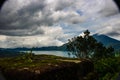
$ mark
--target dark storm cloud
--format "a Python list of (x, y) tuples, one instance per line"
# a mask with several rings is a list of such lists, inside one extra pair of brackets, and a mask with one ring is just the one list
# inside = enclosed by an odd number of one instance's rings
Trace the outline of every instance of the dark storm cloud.
[[(68, 16), (71, 15), (70, 13), (66, 13), (69, 14), (67, 15), (63, 11), (63, 13), (65, 16), (61, 16), (62, 14), (58, 13), (60, 14), (54, 15), (55, 12), (56, 14), (56, 11), (61, 10), (70, 5), (70, 4), (67, 0), (64, 4), (64, 1), (57, 0), (55, 5), (53, 7), (50, 3), (50, 5), (45, 2), (45, 0), (34, 0), (36, 1), (31, 1), (30, 3), (26, 5), (21, 7), (18, 9), (14, 8), (17, 6), (13, 6), (13, 8), (8, 8), (12, 6), (13, 5), (9, 4), (10, 2), (5, 4), (5, 8), (0, 12), (0, 30), (1, 30), (0, 34), (13, 36), (17, 35), (15, 36), (27, 36), (28, 34), (33, 35), (37, 34), (37, 33), (41, 34), (45, 33), (41, 30), (39, 32), (35, 32), (33, 33), (29, 31), (32, 31), (32, 28), (33, 28), (37, 29), (38, 27), (45, 26), (51, 26), (56, 23), (60, 21), (58, 20), (61, 19), (65, 17), (66, 16)], [(72, 15), (73, 18), (74, 16), (74, 14), (72, 14)], [(55, 19), (57, 15), (57, 17), (59, 18)], [(77, 20), (73, 21), (73, 22), (77, 22), (75, 21)], [(19, 6), (22, 4), (17, 5)], [(52, 11), (50, 10), (53, 9)], [(30, 28), (31, 30), (29, 30)], [(12, 0), (11, 1), (12, 3)], [(52, 15), (54, 16), (51, 16)]]
[(13, 12), (9, 10), (7, 11), (10, 12), (5, 14), (5, 11), (1, 12), (0, 15), (0, 34), (13, 36), (17, 35), (15, 36), (26, 36), (31, 35), (42, 34), (44, 33), (43, 30), (35, 31), (33, 30), (37, 30), (37, 28), (44, 24), (45, 25), (43, 22), (48, 22), (48, 24), (51, 23), (50, 20), (44, 20), (46, 19), (45, 17), (42, 19), (38, 19), (38, 20), (34, 18), (38, 18), (38, 15), (36, 13), (40, 11), (43, 12), (41, 11), (45, 8), (45, 4), (43, 0), (40, 1), (40, 0), (38, 2), (34, 2), (34, 1), (28, 5), (23, 7), (24, 8), (21, 8), (15, 12)]
[(105, 33), (108, 35), (111, 36), (120, 36), (120, 23), (118, 23), (112, 26), (114, 26), (112, 29)]
[[(23, 36), (36, 35), (38, 34), (43, 35), (44, 33), (44, 31), (39, 27), (44, 26), (51, 27), (51, 26), (61, 23), (74, 24), (79, 26), (80, 23), (86, 23), (87, 26), (87, 20), (97, 19), (114, 15), (118, 13), (118, 11), (116, 7), (111, 0), (106, 0), (106, 2), (103, 0), (98, 1), (96, 0), (91, 0), (91, 2), (86, 2), (86, 0), (75, 0), (77, 1), (71, 0), (72, 1), (67, 0), (31, 0), (21, 0), (21, 2), (18, 0), (9, 0), (9, 2), (6, 2), (6, 3), (0, 13), (0, 34), (4, 35), (15, 36)], [(80, 14), (76, 11), (80, 10), (82, 13), (82, 15), (79, 15)], [(107, 3), (111, 5), (106, 5)], [(15, 4), (16, 2), (16, 5), (12, 5)], [(103, 4), (104, 3), (106, 4)], [(97, 7), (94, 7), (95, 6)]]
[(111, 33), (106, 33), (107, 35), (112, 36), (119, 36), (120, 34), (120, 33), (116, 32), (109, 32)]
[(18, 10), (17, 14), (18, 12), (19, 16), (21, 16), (25, 14), (28, 14), (29, 16), (33, 16), (36, 12), (44, 10), (44, 9), (46, 5), (44, 1), (45, 0), (39, 0), (38, 2), (34, 1), (36, 2), (33, 2), (19, 10)]
[(59, 11), (64, 9), (67, 8), (73, 4), (74, 4), (74, 2), (67, 0), (57, 0), (55, 5), (56, 7), (55, 6), (55, 11)]
[(44, 34), (44, 31), (41, 29), (36, 29), (38, 30), (34, 29), (23, 29), (25, 30), (21, 29), (22, 30), (18, 29), (20, 30), (16, 29), (18, 30), (12, 29), (14, 30), (0, 30), (0, 34), (12, 36), (33, 36), (39, 34)]

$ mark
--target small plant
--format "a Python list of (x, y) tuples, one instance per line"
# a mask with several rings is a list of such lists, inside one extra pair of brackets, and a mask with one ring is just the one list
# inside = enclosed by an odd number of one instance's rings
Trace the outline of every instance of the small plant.
[(30, 52), (26, 52), (22, 57), (22, 59), (26, 60), (28, 62), (33, 62), (34, 53), (32, 53), (32, 49), (31, 48)]

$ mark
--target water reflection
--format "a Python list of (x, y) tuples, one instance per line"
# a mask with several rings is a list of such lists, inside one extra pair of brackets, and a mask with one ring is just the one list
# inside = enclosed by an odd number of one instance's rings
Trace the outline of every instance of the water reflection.
[(67, 51), (33, 51), (33, 53), (38, 54), (44, 54), (53, 55), (65, 57), (74, 57), (72, 56), (73, 55), (69, 56)]

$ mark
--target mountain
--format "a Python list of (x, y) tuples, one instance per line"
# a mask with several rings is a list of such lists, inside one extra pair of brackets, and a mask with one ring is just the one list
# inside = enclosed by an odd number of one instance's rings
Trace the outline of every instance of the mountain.
[[(29, 50), (38, 51), (66, 51), (67, 50), (66, 47), (67, 43), (66, 43), (61, 46), (55, 46), (41, 47), (37, 47), (30, 49), (32, 48), (24, 48), (26, 47), (20, 48), (10, 48), (2, 49), (1, 47), (0, 52), (3, 51), (17, 51), (15, 52), (24, 51), (31, 51)], [(92, 36), (99, 42), (103, 43), (104, 46), (109, 47), (107, 46), (111, 46), (116, 50), (120, 50), (120, 41), (117, 40), (109, 37), (105, 35), (95, 34)]]
[[(99, 34), (94, 34), (93, 37), (99, 42), (100, 42), (106, 47), (112, 46), (115, 50), (120, 50), (120, 41), (107, 36), (102, 34), (101, 35)], [(65, 44), (59, 47), (61, 47), (61, 50), (66, 50), (66, 47), (67, 43)]]
[(30, 50), (35, 51), (65, 51), (66, 49), (66, 45), (65, 44), (61, 46), (54, 46), (40, 47), (28, 48), (24, 47), (16, 48), (0, 48), (0, 52), (3, 51), (7, 51), (5, 52), (10, 51), (18, 52), (21, 51), (32, 51)]
[(0, 58), (3, 57), (13, 57), (24, 54), (24, 52), (17, 51), (13, 50), (0, 48)]
[(114, 49), (119, 50), (120, 48), (120, 41), (117, 40), (102, 34), (94, 34), (93, 37), (99, 42), (103, 43), (104, 46), (109, 47), (107, 46), (112, 46)]

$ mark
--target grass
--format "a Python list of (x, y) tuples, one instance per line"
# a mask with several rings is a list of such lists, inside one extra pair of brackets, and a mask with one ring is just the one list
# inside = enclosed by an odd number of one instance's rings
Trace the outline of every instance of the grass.
[[(24, 56), (11, 57), (5, 58), (0, 58), (0, 67), (6, 69), (22, 69), (26, 68), (33, 69), (37, 69), (38, 68), (42, 70), (49, 69), (55, 67), (60, 67), (62, 65), (63, 66), (67, 65), (63, 63), (74, 63), (73, 61), (75, 60), (79, 60), (77, 59), (69, 58), (56, 56), (50, 55), (34, 55), (32, 58), (32, 60), (28, 58), (24, 58)], [(69, 61), (71, 61), (72, 59), (72, 62)]]

